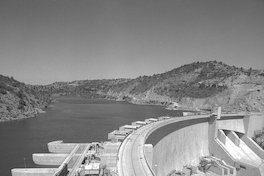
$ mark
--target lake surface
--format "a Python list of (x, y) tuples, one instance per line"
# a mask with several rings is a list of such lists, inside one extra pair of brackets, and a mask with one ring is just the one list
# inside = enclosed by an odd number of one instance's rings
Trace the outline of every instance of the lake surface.
[(60, 97), (56, 99), (60, 102), (54, 103), (54, 107), (48, 109), (46, 113), (37, 115), (37, 117), (10, 122), (0, 123), (0, 175), (7, 176), (11, 176), (11, 168), (38, 167), (43, 167), (34, 164), (32, 160), (32, 153), (47, 153), (47, 143), (56, 140), (62, 140), (65, 142), (80, 142), (87, 143), (97, 141), (106, 141), (108, 133), (119, 128), (121, 126), (127, 124), (131, 124), (131, 122), (148, 118), (154, 118), (166, 115), (175, 116), (179, 116), (182, 114), (177, 111), (170, 111), (161, 106), (134, 105), (126, 102), (118, 102), (109, 100), (93, 99), (88, 99)]

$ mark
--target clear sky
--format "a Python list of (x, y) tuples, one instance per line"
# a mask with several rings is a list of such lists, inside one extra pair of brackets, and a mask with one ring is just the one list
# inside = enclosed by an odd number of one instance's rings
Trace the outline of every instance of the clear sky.
[(69, 81), (86, 79), (131, 78), (165, 72), (183, 65), (198, 61), (208, 61), (215, 60), (239, 67), (259, 69), (264, 69), (264, 0), (259, 0), (0, 0), (0, 74), (13, 77), (18, 80), (30, 84), (47, 84), (59, 81)]

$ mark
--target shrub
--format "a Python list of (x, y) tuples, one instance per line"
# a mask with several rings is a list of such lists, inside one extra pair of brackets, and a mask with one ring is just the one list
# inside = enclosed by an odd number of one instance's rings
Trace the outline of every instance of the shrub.
[(6, 90), (5, 90), (2, 88), (0, 88), (0, 94), (7, 94)]
[(199, 170), (205, 173), (211, 168), (209, 167), (217, 167), (215, 163), (215, 162), (208, 158), (202, 158), (200, 161), (200, 163), (198, 167)]
[(14, 89), (11, 87), (7, 85), (3, 82), (0, 82), (0, 88), (7, 91), (12, 92), (13, 92)]
[(19, 102), (18, 109), (23, 110), (24, 110), (24, 106), (26, 106), (26, 104), (24, 100), (20, 99)]
[(6, 108), (10, 113), (12, 111), (12, 107), (11, 106), (7, 106)]
[(254, 140), (263, 150), (264, 148), (264, 140), (263, 135), (264, 137), (264, 131), (263, 130), (259, 133), (254, 135), (255, 136), (251, 138)]
[(23, 107), (20, 103), (18, 106), (18, 109), (23, 110), (24, 110), (24, 105)]
[(23, 99), (23, 93), (20, 91), (15, 94), (21, 99)]
[(18, 82), (14, 82), (13, 85), (15, 87), (19, 87), (20, 84)]

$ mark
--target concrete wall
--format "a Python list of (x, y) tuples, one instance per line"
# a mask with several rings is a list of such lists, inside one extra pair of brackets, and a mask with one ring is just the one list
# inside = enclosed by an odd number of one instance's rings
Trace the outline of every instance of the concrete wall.
[(218, 121), (218, 129), (220, 129), (234, 131), (242, 133), (245, 133), (244, 123), (243, 118), (243, 116), (239, 117), (233, 117), (231, 116), (227, 118), (222, 118), (219, 120)]
[(57, 166), (61, 165), (66, 158), (67, 158), (68, 154), (53, 154), (47, 153), (49, 154), (44, 153), (46, 154), (34, 154), (32, 155), (34, 163), (40, 165), (53, 165)]
[(246, 165), (243, 163), (236, 163), (241, 166), (243, 167), (239, 167), (237, 170), (237, 176), (262, 176), (263, 172), (262, 174), (258, 168), (247, 165)]
[(236, 165), (234, 164), (235, 162), (234, 158), (231, 157), (228, 153), (228, 151), (227, 151), (222, 147), (220, 143), (221, 141), (219, 139), (215, 139), (215, 141), (213, 143), (213, 150), (210, 151), (211, 154), (216, 157), (220, 159), (221, 160), (225, 161), (225, 163), (231, 166), (232, 166)]
[(246, 133), (248, 137), (253, 137), (254, 135), (255, 130), (262, 130), (264, 126), (264, 115), (262, 114), (257, 114), (255, 115), (251, 115), (246, 117), (244, 120), (247, 125), (245, 127)]
[(240, 147), (240, 139), (238, 135), (234, 132), (233, 131), (229, 131), (227, 135), (227, 136), (236, 146)]
[(170, 124), (160, 128), (152, 133), (148, 138), (146, 143), (150, 143), (154, 145), (153, 154), (153, 160), (152, 167), (157, 176), (163, 176), (167, 174), (174, 169), (178, 170), (182, 170), (183, 166), (190, 165), (199, 165), (200, 157), (209, 155), (208, 140), (208, 118), (203, 119), (199, 119), (187, 120)]
[(226, 138), (227, 138), (224, 132), (222, 131), (224, 130), (218, 130), (218, 132), (217, 136), (218, 140), (222, 142), (224, 144), (226, 144)]

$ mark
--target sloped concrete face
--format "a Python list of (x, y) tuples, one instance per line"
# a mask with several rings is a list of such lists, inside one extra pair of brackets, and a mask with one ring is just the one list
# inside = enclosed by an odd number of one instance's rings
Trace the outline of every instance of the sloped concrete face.
[[(174, 132), (167, 135), (165, 133), (163, 138), (154, 146), (153, 155), (153, 159), (152, 168), (157, 176), (162, 176), (166, 175), (171, 171), (175, 169), (178, 170), (182, 170), (184, 166), (189, 165), (193, 165), (195, 166), (199, 164), (201, 157), (209, 155), (208, 138), (208, 119), (197, 119), (193, 121), (189, 120), (182, 122), (178, 122), (169, 125), (174, 128)], [(157, 137), (160, 136), (156, 133)], [(165, 126), (164, 128), (169, 128)], [(192, 123), (195, 122), (195, 124)]]
[(258, 144), (253, 141), (254, 140), (245, 135), (243, 135), (241, 139), (247, 146), (257, 154), (260, 158), (264, 159), (264, 151)]
[(227, 138), (226, 139), (226, 143), (224, 144), (223, 145), (224, 148), (228, 153), (234, 160), (239, 162), (241, 163), (245, 163), (245, 164), (257, 167), (262, 163), (261, 158), (260, 158), (242, 141), (240, 141), (240, 145), (238, 147), (229, 137)]
[(232, 131), (230, 131), (227, 136), (236, 146), (240, 147), (240, 139), (236, 133)]
[(218, 130), (218, 133), (217, 138), (224, 144), (226, 144), (226, 138), (227, 138), (224, 132), (222, 131), (224, 130)]
[(258, 176), (262, 176), (264, 168), (262, 161), (263, 157), (263, 150), (258, 146), (254, 142), (251, 138), (246, 135), (253, 136), (255, 130), (263, 129), (264, 115), (259, 115), (251, 114), (249, 115), (244, 115), (242, 119), (238, 116), (227, 116), (219, 120), (215, 120), (213, 124), (215, 124), (213, 129), (212, 127), (209, 133), (217, 132), (217, 136), (214, 140), (210, 140), (210, 153), (217, 157), (222, 159), (228, 164), (235, 167), (237, 172), (236, 175), (239, 176), (247, 176), (251, 175)]

